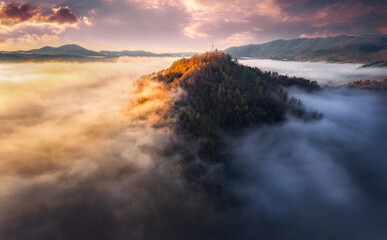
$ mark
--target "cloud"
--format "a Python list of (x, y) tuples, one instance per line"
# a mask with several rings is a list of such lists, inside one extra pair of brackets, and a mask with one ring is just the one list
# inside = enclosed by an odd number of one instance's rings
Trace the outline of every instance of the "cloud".
[(355, 35), (383, 33), (382, 26), (386, 26), (387, 22), (386, 16), (387, 10), (385, 6), (376, 3), (363, 1), (351, 1), (337, 1), (320, 6), (316, 4), (312, 11), (304, 8), (291, 10), (292, 14), (299, 14), (304, 19), (308, 19), (308, 21), (300, 22), (301, 24), (307, 32), (302, 34), (302, 36), (334, 36), (346, 34), (347, 35)]
[[(234, 34), (223, 40), (219, 42), (220, 48), (224, 48), (231, 45), (231, 46), (235, 46), (247, 44), (254, 40), (254, 34), (248, 31), (240, 33), (238, 33)], [(254, 29), (257, 31), (259, 31), (259, 29)]]
[[(197, 51), (204, 51), (211, 42), (223, 42), (244, 32), (251, 32), (253, 37), (249, 43), (260, 43), (280, 38), (287, 39), (301, 37), (348, 35), (360, 35), (374, 33), (385, 33), (387, 8), (377, 0), (367, 1), (363, 0), (327, 1), (305, 0), (284, 1), (280, 0), (232, 0), (220, 1), (198, 0), (119, 0), (109, 1), (97, 0), (93, 1), (89, 0), (78, 1), (66, 0), (57, 1), (47, 0), (38, 0), (33, 3), (41, 7), (34, 7), (30, 4), (25, 18), (38, 12), (46, 18), (50, 15), (54, 15), (53, 9), (62, 8), (62, 17), (56, 16), (51, 18), (59, 20), (55, 25), (67, 26), (67, 30), (60, 39), (66, 38), (93, 46), (97, 45), (104, 48), (146, 48), (152, 51), (161, 51), (160, 48), (168, 48), (191, 49)], [(74, 19), (71, 15), (78, 16), (78, 22), (71, 24)], [(33, 21), (33, 17), (25, 22)]]
[(49, 14), (44, 14), (43, 10), (37, 7), (26, 4), (20, 4), (12, 2), (0, 2), (0, 20), (1, 24), (13, 26), (14, 25), (28, 21), (32, 23), (45, 23), (68, 24), (74, 24), (78, 22), (78, 19), (72, 11), (67, 7), (63, 7), (53, 8)]
[(332, 37), (342, 35), (340, 34), (331, 34), (326, 30), (323, 31), (315, 32), (312, 34), (306, 34), (304, 33), (299, 36), (301, 38), (321, 38)]
[(184, 28), (184, 34), (189, 37), (194, 39), (201, 38), (205, 38), (209, 36), (208, 34), (201, 31), (200, 30), (201, 26), (202, 28), (202, 23), (198, 23), (200, 22), (196, 23), (191, 23), (191, 25)]
[(293, 37), (301, 36), (334, 36), (342, 34), (362, 34), (383, 32), (382, 26), (386, 25), (386, 16), (387, 8), (378, 6), (373, 3), (369, 3), (361, 1), (333, 1), (323, 4), (312, 1), (303, 0), (287, 1), (266, 0), (256, 1), (247, 0), (237, 1), (210, 1), (202, 0), (180, 1), (154, 1), (147, 1), (145, 6), (156, 9), (160, 9), (168, 5), (184, 9), (189, 16), (189, 21), (187, 22), (183, 32), (187, 37), (195, 39), (220, 39), (224, 40), (242, 32), (249, 31), (254, 32), (253, 29), (257, 28), (261, 30), (259, 33), (255, 30), (255, 37), (251, 41), (262, 38), (276, 30), (278, 35), (282, 35), (293, 34)]
[(145, 103), (138, 105), (135, 100), (143, 94), (160, 94), (159, 85), (144, 80), (141, 91), (134, 91), (135, 79), (140, 75), (167, 67), (173, 59), (139, 58), (115, 63), (69, 64), (56, 63), (37, 64), (11, 65), (1, 66), (3, 74), (0, 79), (0, 119), (2, 126), (0, 133), (0, 178), (1, 182), (0, 201), (0, 239), (50, 239), (54, 234), (58, 240), (91, 238), (96, 239), (180, 239), (185, 236), (195, 238), (207, 238), (206, 229), (211, 228), (220, 234), (224, 226), (237, 220), (227, 217), (233, 210), (220, 211), (216, 207), (219, 203), (214, 196), (208, 195), (199, 188), (189, 189), (180, 171), (188, 164), (182, 161), (184, 155), (177, 152), (171, 154), (170, 149), (174, 142), (184, 143), (184, 139), (178, 138), (168, 126), (153, 128), (150, 121), (159, 107), (165, 107), (165, 102), (159, 102), (160, 98), (152, 97)]
[[(37, 7), (27, 3), (24, 17), (11, 20), (18, 22), (29, 17), (37, 12), (48, 21), (48, 16), (53, 15), (51, 19), (56, 19), (58, 23), (48, 23), (54, 26), (66, 26), (66, 30), (62, 32), (60, 39), (68, 39), (72, 41), (86, 44), (92, 47), (96, 46), (106, 48), (145, 48), (152, 51), (162, 51), (161, 48), (171, 50), (175, 48), (188, 50), (203, 51), (213, 42), (223, 42), (244, 32), (251, 32), (253, 37), (249, 43), (260, 43), (280, 38), (287, 39), (301, 37), (348, 35), (360, 35), (374, 33), (385, 33), (387, 8), (377, 0), (367, 1), (363, 0), (327, 1), (305, 0), (284, 1), (280, 0), (232, 0), (220, 1), (198, 0), (119, 0), (109, 1), (97, 0), (93, 1), (89, 0), (78, 1), (66, 0), (57, 1), (47, 0), (38, 0), (33, 2)], [(53, 9), (61, 8), (61, 16), (55, 16)], [(74, 19), (71, 14), (78, 17), (78, 23), (73, 23)], [(36, 17), (32, 17), (24, 22), (31, 22)], [(8, 31), (3, 24), (1, 32)], [(15, 3), (16, 6), (25, 6)], [(0, 37), (6, 38), (4, 34)]]
[(249, 199), (248, 203), (251, 213), (255, 218), (251, 226), (257, 227), (250, 234), (260, 234), (261, 238), (274, 239), (287, 239), (290, 235), (297, 239), (321, 239), (332, 238), (355, 239), (371, 238), (376, 239), (387, 234), (382, 224), (387, 212), (386, 199), (386, 177), (384, 172), (387, 168), (384, 158), (387, 153), (384, 147), (385, 141), (384, 136), (387, 132), (384, 122), (387, 118), (387, 112), (382, 103), (387, 99), (384, 94), (344, 89), (336, 89), (311, 94), (295, 91), (292, 95), (302, 100), (308, 110), (316, 110), (324, 114), (324, 119), (314, 122), (304, 122), (293, 119), (280, 126), (266, 127), (248, 131), (247, 135), (238, 140), (230, 140), (235, 147), (233, 167), (241, 170), (250, 180), (235, 185), (235, 191)]
[[(328, 2), (324, 4), (301, 0), (293, 1), (276, 1), (272, 0), (256, 1), (222, 1), (222, 3), (215, 3), (208, 1), (195, 1), (197, 6), (194, 11), (190, 12), (195, 20), (194, 24), (199, 27), (201, 22), (205, 23), (201, 28), (197, 27), (196, 32), (202, 31), (208, 34), (212, 32), (215, 27), (211, 28), (206, 26), (212, 25), (218, 28), (227, 28), (230, 22), (240, 23), (235, 25), (234, 31), (237, 31), (237, 27), (245, 29), (256, 27), (262, 29), (261, 34), (264, 34), (272, 28), (278, 28), (282, 25), (292, 28), (294, 33), (307, 29), (310, 36), (309, 31), (315, 33), (326, 33), (330, 36), (334, 35), (355, 33), (362, 34), (369, 32), (378, 32), (381, 26), (385, 26), (387, 22), (386, 17), (387, 8), (382, 6), (377, 5), (360, 1), (348, 1)], [(345, 25), (348, 30), (346, 31), (339, 25)], [(230, 36), (238, 32), (233, 32)]]
[(300, 4), (304, 4), (308, 2), (308, 0), (275, 0), (275, 1), (279, 6), (283, 6), (287, 7), (295, 5), (299, 6)]
[[(160, 70), (171, 64), (172, 58), (129, 58), (113, 63), (90, 63), (82, 64), (60, 63), (32, 64), (10, 64), (0, 66), (0, 157), (0, 238), (9, 240), (50, 239), (54, 236), (57, 240), (104, 239), (254, 239), (258, 236), (264, 239), (284, 239), (290, 236), (295, 239), (376, 239), (387, 234), (384, 224), (387, 213), (385, 143), (387, 112), (385, 106), (386, 96), (378, 93), (344, 89), (327, 90), (309, 94), (294, 89), (290, 95), (302, 99), (307, 109), (324, 113), (324, 118), (317, 121), (307, 121), (292, 119), (282, 124), (249, 129), (237, 136), (224, 134), (223, 139), (227, 144), (222, 154), (230, 165), (226, 168), (221, 163), (207, 165), (199, 160), (196, 145), (175, 134), (169, 123), (155, 127), (151, 121), (157, 121), (157, 112), (167, 105), (171, 97), (160, 91), (160, 85), (149, 81), (149, 77), (135, 80), (141, 75)], [(194, 184), (188, 184), (182, 172), (188, 168), (195, 172), (209, 171), (207, 175), (194, 179)], [(206, 184), (214, 179), (221, 180), (221, 185), (205, 190)], [(294, 72), (304, 73), (309, 66), (290, 65)], [(147, 101), (139, 103), (138, 98), (148, 96)]]
[(362, 64), (353, 64), (351, 63), (341, 64), (318, 62), (304, 62), (282, 61), (259, 59), (254, 59), (252, 60), (240, 60), (239, 62), (246, 65), (259, 68), (265, 71), (273, 71), (285, 75), (302, 77), (308, 79), (316, 81), (322, 85), (336, 86), (346, 84), (346, 83), (361, 80), (366, 80), (370, 79), (381, 80), (387, 78), (387, 69), (383, 68), (359, 68)]
[(48, 19), (49, 22), (53, 22), (61, 24), (73, 24), (78, 22), (78, 19), (71, 10), (67, 7), (58, 7), (60, 8), (56, 8), (52, 9), (53, 13)]
[[(79, 24), (84, 23), (86, 25), (90, 25), (90, 21), (81, 21), (67, 6), (63, 7), (51, 8), (44, 9), (39, 7), (28, 4), (22, 4), (11, 2), (0, 2), (0, 36), (3, 38), (8, 39), (14, 43), (26, 46), (30, 45), (34, 45), (39, 42), (39, 39), (51, 39), (53, 43), (57, 40), (59, 35), (69, 28), (79, 28)], [(37, 39), (37, 41), (32, 41), (32, 39)], [(26, 41), (26, 39), (30, 39), (30, 41)]]
[(1, 24), (9, 25), (13, 25), (30, 19), (37, 15), (39, 15), (38, 9), (27, 4), (22, 5), (11, 2), (1, 2), (0, 5), (0, 18)]

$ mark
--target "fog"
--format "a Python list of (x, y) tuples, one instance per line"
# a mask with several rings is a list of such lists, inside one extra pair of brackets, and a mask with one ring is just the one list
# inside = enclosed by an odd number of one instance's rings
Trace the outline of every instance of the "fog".
[[(145, 222), (130, 218), (146, 216), (145, 210), (149, 202), (161, 205), (171, 196), (178, 191), (179, 187), (172, 174), (167, 174), (174, 159), (164, 162), (154, 156), (168, 141), (171, 136), (169, 129), (151, 127), (148, 121), (140, 120), (138, 111), (132, 114), (130, 104), (137, 96), (132, 89), (136, 79), (141, 76), (168, 67), (174, 59), (139, 58), (115, 63), (71, 64), (58, 63), (2, 65), (3, 74), (0, 86), (0, 160), (0, 239), (54, 239), (81, 239), (85, 239), (85, 235), (90, 234), (92, 239), (109, 239), (140, 238), (135, 236)], [(114, 233), (109, 226), (113, 224), (113, 219), (120, 219), (124, 222), (133, 223), (133, 230), (120, 233), (118, 228), (114, 223), (114, 229), (120, 237), (107, 236)], [(165, 180), (165, 185), (169, 185), (169, 195), (162, 195), (157, 193), (164, 183), (154, 182), (169, 178), (173, 180)], [(127, 211), (133, 211), (129, 217)], [(152, 194), (161, 196), (153, 198)]]
[[(227, 147), (223, 150), (231, 160), (231, 168), (238, 177), (228, 177), (224, 168), (219, 167), (206, 177), (224, 179), (222, 194), (212, 194), (202, 189), (188, 186), (180, 170), (186, 163), (182, 154), (175, 149), (169, 150), (175, 141), (185, 145), (185, 140), (174, 133), (171, 123), (165, 124), (157, 115), (168, 108), (169, 99), (179, 97), (179, 92), (167, 96), (159, 91), (159, 85), (148, 81), (148, 77), (138, 78), (169, 66), (175, 58), (128, 58), (112, 63), (83, 63), (1, 64), (0, 90), (0, 239), (10, 240), (89, 239), (101, 240), (146, 239), (280, 239), (384, 239), (387, 234), (385, 227), (387, 216), (386, 140), (387, 126), (386, 94), (341, 88), (312, 93), (291, 89), (291, 95), (301, 99), (307, 110), (321, 112), (325, 116), (322, 120), (306, 121), (291, 117), (283, 124), (272, 126), (261, 126), (231, 135), (223, 133)], [(144, 104), (136, 104), (138, 97), (154, 96)], [(188, 145), (195, 156), (195, 145)], [(296, 72), (305, 73), (305, 69), (301, 68)], [(343, 76), (346, 82), (351, 76)]]
[(363, 64), (344, 63), (340, 64), (336, 63), (312, 62), (279, 61), (266, 59), (250, 59), (248, 60), (239, 60), (239, 62), (248, 66), (257, 67), (265, 71), (273, 71), (285, 75), (301, 77), (311, 80), (317, 81), (320, 85), (333, 85), (335, 86), (344, 84), (349, 82), (361, 80), (382, 80), (386, 78), (387, 74), (387, 68), (358, 68)]
[(258, 216), (256, 220), (266, 223), (254, 233), (261, 233), (264, 239), (382, 239), (387, 235), (385, 226), (387, 215), (387, 178), (385, 174), (387, 167), (386, 157), (387, 111), (385, 104), (387, 95), (357, 90), (337, 89), (308, 94), (295, 90), (292, 95), (302, 100), (308, 110), (316, 110), (324, 114), (324, 119), (317, 121), (306, 122), (292, 118), (284, 124), (279, 126), (265, 127), (249, 131), (246, 136), (233, 141), (236, 166), (248, 173), (248, 180), (235, 185), (235, 191), (247, 198), (252, 212)]

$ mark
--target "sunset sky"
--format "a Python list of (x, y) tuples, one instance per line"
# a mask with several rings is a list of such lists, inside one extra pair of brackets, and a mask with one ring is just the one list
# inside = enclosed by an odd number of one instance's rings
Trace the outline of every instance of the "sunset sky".
[(196, 51), (204, 51), (210, 49), (213, 42), (220, 50), (233, 45), (241, 45), (251, 43), (260, 43), (280, 38), (287, 39), (302, 37), (319, 37), (334, 36), (343, 34), (352, 35), (358, 35), (379, 33), (387, 34), (387, 3), (383, 0), (350, 0), (346, 1), (318, 0), (227, 0), (220, 1), (210, 0), (58, 0), (36, 0), (32, 1), (0, 1), (0, 50), (10, 50), (35, 48), (47, 45), (56, 46), (71, 43), (79, 44), (90, 49), (128, 50), (141, 49), (157, 52)]

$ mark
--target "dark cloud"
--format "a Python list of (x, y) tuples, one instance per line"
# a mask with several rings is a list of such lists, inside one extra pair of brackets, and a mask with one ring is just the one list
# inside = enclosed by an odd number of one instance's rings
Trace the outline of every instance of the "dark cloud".
[(35, 5), (9, 1), (7, 2), (0, 2), (0, 37), (8, 40), (5, 42), (10, 45), (9, 47), (22, 46), (23, 48), (27, 47), (31, 48), (50, 44), (57, 44), (60, 35), (68, 29), (71, 28), (78, 28), (82, 23), (88, 27), (92, 24), (87, 17), (78, 18), (70, 8), (66, 6), (55, 6), (43, 3), (34, 2)]
[(77, 18), (71, 10), (67, 7), (60, 7), (56, 9), (53, 9), (53, 11), (52, 15), (48, 17), (48, 21), (51, 22), (55, 22), (61, 24), (70, 23), (68, 24), (73, 24), (77, 22), (78, 20)]
[(71, 10), (67, 7), (62, 7), (54, 8), (47, 10), (42, 9), (36, 6), (33, 6), (29, 4), (22, 4), (11, 2), (2, 2), (0, 6), (0, 20), (2, 24), (9, 25), (13, 25), (24, 22), (28, 22), (43, 23), (48, 22), (60, 24), (72, 24), (77, 23), (78, 19)]
[(320, 37), (333, 36), (342, 34), (353, 35), (358, 35), (374, 33), (380, 33), (385, 34), (386, 32), (382, 27), (387, 25), (387, 20), (386, 16), (387, 12), (387, 7), (378, 1), (346, 0), (348, 1), (308, 1), (307, 3), (300, 5), (288, 6), (283, 10), (290, 15), (288, 16), (300, 17), (298, 23), (295, 27), (297, 32), (303, 31), (301, 32), (311, 35), (315, 34), (316, 37)]
[(0, 6), (0, 19), (2, 24), (10, 25), (29, 20), (30, 19), (37, 14), (38, 14), (38, 9), (28, 4), (23, 4), (23, 5), (11, 2), (5, 2), (7, 3), (2, 2)]
[(279, 5), (285, 7), (292, 6), (296, 5), (299, 6), (299, 4), (304, 4), (308, 2), (308, 0), (275, 0), (275, 2)]

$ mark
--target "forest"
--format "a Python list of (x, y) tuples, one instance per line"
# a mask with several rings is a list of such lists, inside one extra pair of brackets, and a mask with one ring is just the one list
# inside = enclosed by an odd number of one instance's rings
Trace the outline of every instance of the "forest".
[[(228, 157), (223, 153), (226, 145), (221, 136), (223, 134), (234, 134), (248, 128), (263, 125), (279, 124), (285, 121), (288, 114), (307, 120), (322, 118), (322, 114), (306, 111), (301, 101), (289, 95), (285, 88), (296, 87), (309, 91), (320, 91), (320, 86), (315, 82), (301, 78), (284, 76), (274, 72), (264, 72), (257, 68), (248, 67), (240, 64), (229, 55), (222, 52), (214, 51), (188, 58), (184, 58), (173, 63), (171, 67), (156, 74), (153, 80), (163, 83), (163, 91), (173, 91), (177, 88), (183, 89), (184, 93), (176, 100), (172, 104), (171, 108), (165, 112), (164, 118), (173, 119), (171, 124), (175, 131), (191, 145), (176, 143), (169, 152), (178, 151), (184, 154), (191, 164), (184, 163), (182, 169), (188, 181), (196, 182), (210, 168), (201, 165), (222, 163), (227, 168)], [(183, 146), (198, 145), (198, 154), (193, 153), (191, 149)], [(219, 186), (219, 182), (204, 184), (213, 187), (214, 185)], [(198, 155), (200, 159), (193, 158)], [(145, 100), (139, 98), (140, 102)]]
[(175, 102), (172, 114), (178, 117), (180, 130), (188, 133), (193, 137), (212, 137), (220, 130), (229, 130), (249, 127), (261, 124), (274, 124), (284, 120), (288, 111), (300, 117), (307, 117), (300, 101), (289, 96), (285, 88), (295, 86), (308, 91), (315, 91), (320, 90), (320, 86), (315, 81), (311, 81), (301, 78), (284, 76), (274, 72), (264, 72), (257, 68), (253, 68), (241, 65), (229, 55), (221, 52), (216, 51), (193, 57), (188, 59), (184, 58), (175, 62), (170, 68), (157, 74), (156, 80), (164, 83), (166, 89), (172, 89), (178, 86), (182, 88), (187, 94)]

